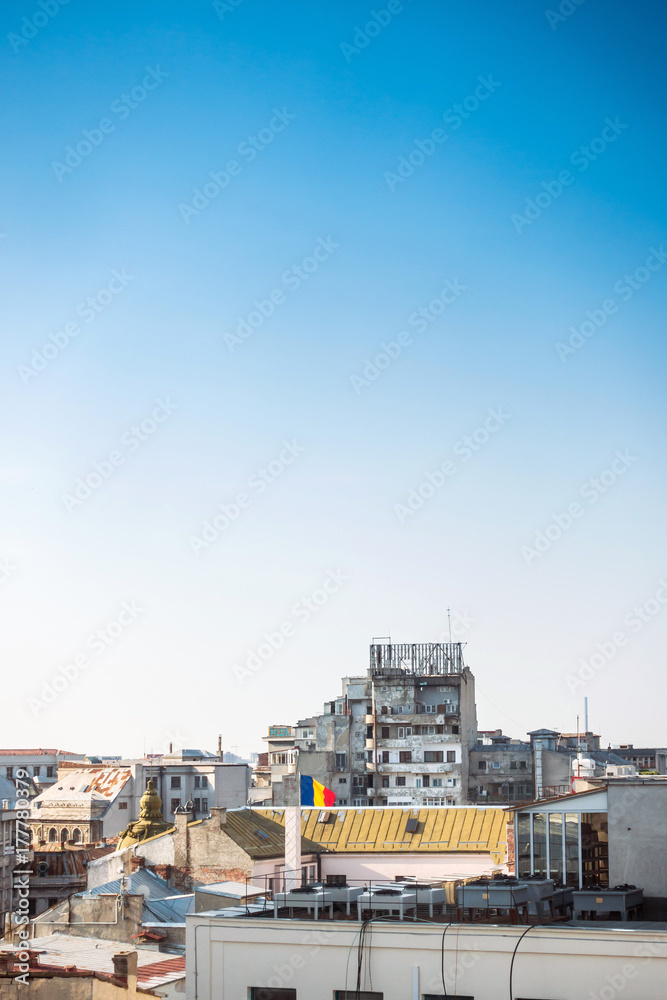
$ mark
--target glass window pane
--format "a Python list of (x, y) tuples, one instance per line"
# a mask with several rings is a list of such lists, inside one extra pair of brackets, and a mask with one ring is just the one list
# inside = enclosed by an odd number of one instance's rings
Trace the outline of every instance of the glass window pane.
[(559, 883), (563, 882), (563, 852), (562, 841), (563, 815), (558, 813), (553, 813), (548, 815), (550, 859), (550, 873), (549, 877)]
[(543, 813), (535, 813), (533, 816), (533, 871), (535, 875), (540, 875), (547, 878), (546, 837), (546, 815)]
[(565, 855), (566, 877), (565, 881), (567, 886), (579, 888), (579, 867), (578, 844), (578, 814), (565, 814)]
[(608, 834), (607, 813), (584, 813), (581, 817), (582, 861), (582, 875), (584, 887), (599, 885), (603, 887), (608, 886), (609, 882), (608, 863)]
[(526, 813), (519, 813), (517, 820), (517, 835), (516, 854), (517, 858), (518, 876), (530, 875), (531, 871), (530, 842), (530, 814)]

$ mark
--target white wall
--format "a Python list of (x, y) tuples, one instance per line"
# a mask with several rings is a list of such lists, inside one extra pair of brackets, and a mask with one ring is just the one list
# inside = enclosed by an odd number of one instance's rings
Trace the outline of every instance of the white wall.
[[(502, 1000), (509, 996), (509, 973), (513, 950), (519, 945), (514, 963), (513, 996), (543, 1000), (664, 1000), (667, 975), (667, 931), (619, 930), (600, 928), (535, 927), (519, 942), (526, 926), (450, 925), (445, 936), (446, 992), (474, 996), (476, 1000)], [(334, 990), (355, 989), (359, 922), (218, 918), (197, 914), (187, 917), (187, 998), (194, 1000), (246, 1000), (248, 987), (296, 988), (298, 1000), (332, 1000)], [(442, 994), (441, 949), (445, 925), (405, 921), (401, 923), (377, 922), (373, 924), (370, 957), (373, 990), (383, 993), (384, 1000), (421, 1000), (424, 993)], [(369, 977), (362, 979), (362, 989), (370, 989)]]
[(349, 880), (358, 881), (384, 879), (393, 880), (395, 875), (408, 875), (428, 879), (463, 877), (470, 875), (490, 874), (497, 869), (507, 873), (507, 866), (497, 867), (489, 854), (459, 853), (429, 855), (424, 853), (407, 855), (393, 854), (354, 854), (340, 853), (322, 856), (322, 875), (333, 874), (344, 874)]

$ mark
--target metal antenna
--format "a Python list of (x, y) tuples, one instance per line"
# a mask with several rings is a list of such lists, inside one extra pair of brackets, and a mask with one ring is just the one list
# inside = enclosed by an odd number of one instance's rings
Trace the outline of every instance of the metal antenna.
[(450, 645), (452, 641), (451, 620), (451, 610), (448, 606), (447, 611), (448, 616), (449, 634), (449, 639)]

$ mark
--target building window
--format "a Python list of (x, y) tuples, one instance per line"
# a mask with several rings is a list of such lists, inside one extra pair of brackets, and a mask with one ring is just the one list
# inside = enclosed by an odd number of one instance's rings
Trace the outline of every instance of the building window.
[(347, 798), (338, 798), (337, 801), (337, 805), (343, 806), (347, 806), (348, 802)]
[(443, 763), (443, 751), (424, 751), (424, 763)]
[(396, 785), (401, 787), (406, 785), (406, 780), (405, 776), (397, 776), (396, 781)]
[(204, 813), (208, 813), (209, 806), (208, 803), (208, 799), (206, 798), (202, 798), (201, 803), (202, 812)]
[(389, 727), (382, 727), (381, 730), (381, 738), (384, 739), (389, 739), (390, 737), (390, 731)]
[(125, 810), (129, 807), (127, 801), (119, 801), (118, 806), (119, 810)]
[(486, 761), (481, 760), (479, 761), (478, 762), (478, 769), (482, 771), (486, 771), (487, 765)]
[(338, 783), (341, 784), (346, 784), (347, 782), (347, 778), (345, 777), (339, 777), (338, 779)]
[(432, 782), (433, 787), (441, 787), (442, 785), (442, 779), (438, 778), (434, 778)]
[(456, 761), (456, 751), (450, 750), (452, 751), (447, 751), (447, 762), (451, 763), (455, 763)]
[(399, 751), (399, 763), (412, 763), (412, 751)]
[(366, 800), (363, 798), (353, 798), (352, 802), (353, 806), (363, 806), (366, 804)]
[(526, 769), (527, 767), (527, 763), (525, 760), (519, 762), (519, 768), (522, 769)]
[(360, 752), (356, 752), (355, 754), (355, 758), (358, 762), (359, 761), (365, 760), (365, 753), (366, 752), (362, 751)]
[(346, 760), (347, 756), (346, 753), (336, 753), (335, 758), (335, 767), (337, 771), (342, 771), (346, 770)]
[(201, 775), (201, 786), (203, 789), (208, 788), (208, 784), (209, 785), (207, 776), (203, 775), (202, 777)]
[(181, 789), (181, 777), (172, 775), (170, 781), (170, 787), (173, 789)]
[(172, 798), (171, 801), (171, 813), (175, 813), (178, 808), (180, 807), (181, 803), (179, 798)]
[(495, 760), (492, 764), (493, 769), (500, 769), (500, 762), (496, 761)]
[(382, 780), (382, 786), (380, 787), (387, 788), (390, 786), (389, 777), (383, 775)]
[(390, 763), (390, 756), (389, 751), (382, 751), (381, 756), (381, 763), (386, 764)]
[(53, 773), (54, 769), (53, 766), (47, 766), (46, 771), (46, 776), (49, 777), (53, 777)]
[(200, 798), (194, 798), (193, 802), (194, 810), (197, 813), (201, 811), (201, 802)]
[(425, 788), (430, 787), (430, 775), (426, 774), (422, 776), (422, 786)]
[(453, 725), (452, 724), (451, 729), (452, 734), (458, 735), (459, 733), (459, 725)]
[(514, 761), (509, 763), (511, 764), (509, 765), (511, 770), (516, 770), (517, 768), (517, 762)]
[(201, 779), (199, 775), (195, 775), (194, 778), (194, 788), (199, 788)]
[(384, 994), (380, 992), (372, 991), (340, 990), (336, 990), (334, 993), (335, 1000), (383, 1000)]
[(33, 767), (33, 773), (34, 777), (39, 777), (40, 775), (41, 768), (38, 764)]
[(250, 987), (250, 1000), (297, 1000), (297, 992), (295, 989), (283, 988), (270, 988), (264, 987)]
[(6, 775), (7, 779), (12, 779), (13, 777), (13, 767), (9, 766), (7, 767), (6, 768)]

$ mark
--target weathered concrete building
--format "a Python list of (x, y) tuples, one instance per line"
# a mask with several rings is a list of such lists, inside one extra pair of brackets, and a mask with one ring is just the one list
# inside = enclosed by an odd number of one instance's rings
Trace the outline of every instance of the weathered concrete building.
[[(341, 696), (325, 704), (322, 715), (299, 721), (294, 728), (284, 727), (286, 745), (272, 754), (280, 759), (286, 774), (298, 773), (311, 776), (335, 792), (337, 805), (363, 807), (373, 805), (460, 805), (467, 801), (469, 753), (476, 740), (477, 724), (473, 675), (463, 662), (463, 643), (394, 644), (372, 644), (368, 674), (343, 678)], [(277, 781), (272, 771), (273, 805), (287, 805), (280, 775)]]
[(513, 740), (499, 732), (495, 734), (487, 734), (471, 748), (470, 755), (468, 797), (469, 802), (491, 805), (496, 804), (510, 804), (516, 802), (531, 801), (535, 795), (534, 783), (533, 752), (531, 744)]

